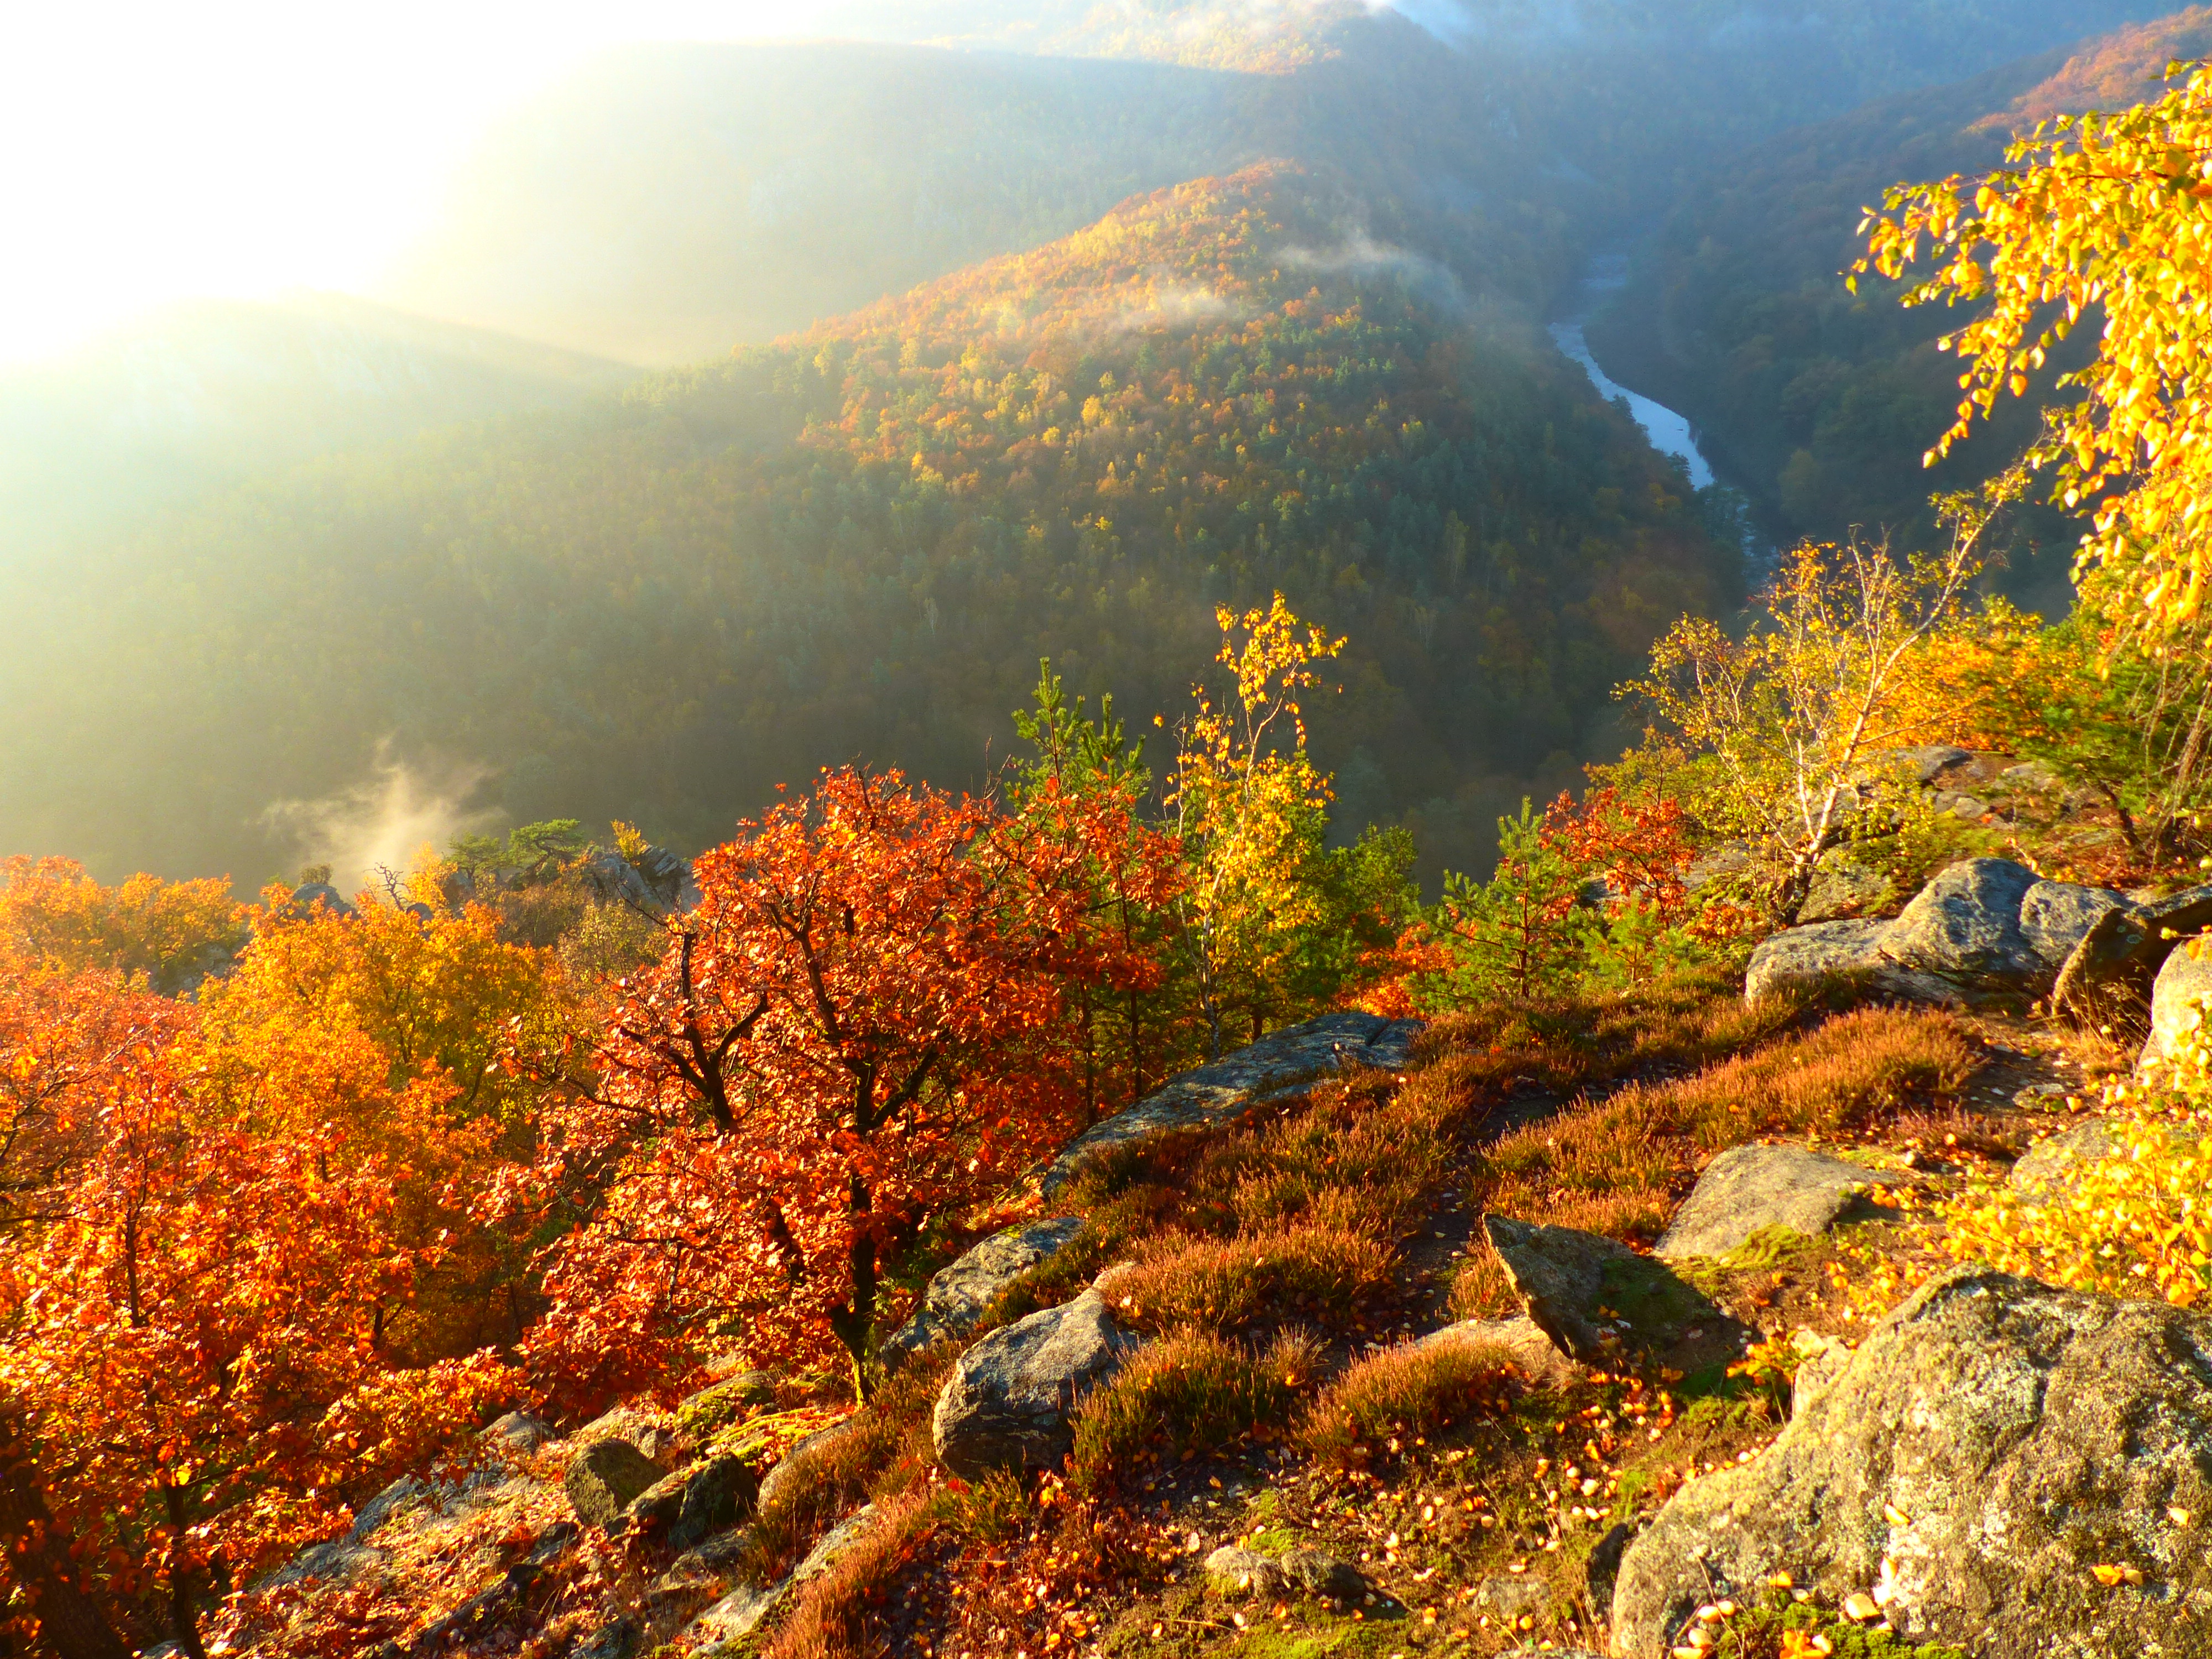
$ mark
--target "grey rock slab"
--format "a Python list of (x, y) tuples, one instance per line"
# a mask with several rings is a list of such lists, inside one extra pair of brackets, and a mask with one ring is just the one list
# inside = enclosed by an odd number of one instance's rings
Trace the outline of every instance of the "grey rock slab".
[(1662, 1358), (1687, 1370), (1741, 1348), (1741, 1328), (1661, 1261), (1638, 1254), (1615, 1240), (1579, 1231), (1532, 1224), (1493, 1215), (1486, 1218), (1486, 1235), (1530, 1317), (1565, 1355), (1583, 1364), (1616, 1363), (1626, 1354)]
[(2028, 944), (2054, 975), (2083, 939), (2108, 910), (2133, 908), (2127, 896), (2114, 890), (2063, 882), (2039, 881), (2029, 889), (2022, 899), (2020, 914), (2021, 929)]
[(1782, 990), (1812, 988), (1835, 979), (1861, 980), (1875, 993), (1911, 1001), (1942, 1003), (1959, 1000), (1956, 988), (1940, 978), (1899, 966), (1884, 952), (1892, 923), (1869, 920), (1841, 920), (1791, 928), (1770, 936), (1755, 947), (1747, 967), (1746, 998), (1750, 1003)]
[(1176, 1131), (1213, 1127), (1232, 1120), (1254, 1105), (1289, 1093), (1349, 1062), (1397, 1070), (1407, 1065), (1423, 1021), (1394, 1020), (1358, 1012), (1327, 1016), (1278, 1031), (1221, 1060), (1179, 1075), (1130, 1108), (1102, 1121), (1072, 1141), (1037, 1174), (1038, 1189), (1048, 1199), (1066, 1185), (1090, 1156)]
[(1791, 1413), (1793, 1417), (1804, 1412), (1844, 1373), (1853, 1350), (1839, 1340), (1802, 1328), (1792, 1334), (1792, 1346), (1799, 1358), (1792, 1379)]
[(1486, 1576), (1476, 1584), (1475, 1605), (1512, 1623), (1524, 1615), (1540, 1621), (1548, 1617), (1555, 1600), (1552, 1589), (1541, 1579), (1525, 1575), (1498, 1573)]
[(625, 1439), (611, 1436), (585, 1443), (571, 1455), (563, 1477), (563, 1489), (579, 1521), (608, 1531), (618, 1524), (629, 1505), (662, 1480), (662, 1470)]
[(631, 1522), (665, 1538), (672, 1547), (684, 1549), (717, 1532), (733, 1527), (753, 1509), (758, 1484), (750, 1468), (738, 1457), (719, 1454), (661, 1479), (632, 1500), (627, 1510)]
[[(1872, 1587), (1892, 1563), (1891, 1620), (1913, 1640), (1952, 1642), (1982, 1659), (2172, 1659), (2212, 1652), (2212, 1563), (2197, 1520), (2178, 1525), (2168, 1509), (2212, 1515), (2212, 1316), (2148, 1301), (2124, 1301), (1968, 1267), (1930, 1282), (1874, 1328), (1836, 1381), (1811, 1401), (1761, 1456), (1693, 1482), (1671, 1500), (1625, 1556), (1612, 1607), (1615, 1650), (1626, 1659), (1653, 1659), (1670, 1648), (1699, 1604), (1724, 1596), (1750, 1601), (1771, 1574), (1786, 1570), (1830, 1607)], [(2143, 1574), (2142, 1585), (2103, 1586), (2090, 1571), (2097, 1564), (2129, 1565)]]
[(955, 1474), (970, 1480), (998, 1469), (1055, 1468), (1073, 1446), (1072, 1411), (1085, 1394), (1114, 1374), (1140, 1340), (1115, 1324), (1103, 1295), (1094, 1289), (1060, 1307), (1044, 1310), (990, 1334), (963, 1353), (939, 1396), (933, 1419), (933, 1441), (940, 1462)]
[(933, 1344), (965, 1334), (978, 1323), (993, 1301), (1021, 1274), (1050, 1259), (1070, 1243), (1082, 1228), (1082, 1218), (1071, 1216), (1046, 1218), (1002, 1231), (980, 1242), (931, 1279), (917, 1310), (882, 1346), (879, 1359), (889, 1369)]
[(2022, 902), (2040, 878), (2023, 866), (2001, 859), (1972, 859), (1956, 863), (1938, 873), (1889, 925), (1881, 944), (1881, 953), (1901, 968), (1933, 975), (1966, 988), (1997, 992), (2016, 991), (2047, 983), (2055, 971), (2032, 945), (2021, 926)]
[(1709, 1164), (1655, 1248), (1655, 1255), (1671, 1260), (1727, 1255), (1769, 1226), (1784, 1226), (1808, 1237), (1819, 1237), (1833, 1225), (1870, 1187), (1897, 1182), (1902, 1177), (1873, 1170), (1801, 1146), (1743, 1146), (1723, 1152)]
[(1203, 1566), (1208, 1576), (1238, 1591), (1265, 1596), (1280, 1595), (1291, 1583), (1288, 1575), (1274, 1559), (1256, 1550), (1226, 1545), (1210, 1553)]
[(544, 1422), (526, 1412), (517, 1410), (503, 1414), (480, 1431), (479, 1439), (489, 1444), (494, 1444), (514, 1455), (524, 1455), (534, 1450), (551, 1437), (552, 1431)]
[(2212, 941), (2201, 936), (2173, 948), (2157, 971), (2151, 992), (2151, 1030), (2141, 1055), (2145, 1067), (2169, 1063), (2212, 1004)]

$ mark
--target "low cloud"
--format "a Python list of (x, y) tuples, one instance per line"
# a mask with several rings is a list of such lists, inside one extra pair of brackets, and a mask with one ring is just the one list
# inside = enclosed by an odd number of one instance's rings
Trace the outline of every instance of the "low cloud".
[(1284, 266), (1322, 273), (1363, 276), (1393, 275), (1430, 301), (1455, 311), (1465, 309), (1468, 297), (1456, 276), (1440, 262), (1393, 245), (1377, 242), (1364, 229), (1352, 232), (1338, 243), (1324, 248), (1288, 247), (1280, 255)]
[(301, 865), (328, 863), (338, 890), (349, 895), (375, 883), (379, 869), (405, 870), (426, 844), (442, 850), (456, 836), (483, 830), (497, 818), (497, 812), (466, 804), (489, 773), (485, 769), (467, 766), (437, 768), (400, 762), (380, 753), (368, 779), (319, 799), (278, 801), (261, 814), (263, 825), (292, 842)]

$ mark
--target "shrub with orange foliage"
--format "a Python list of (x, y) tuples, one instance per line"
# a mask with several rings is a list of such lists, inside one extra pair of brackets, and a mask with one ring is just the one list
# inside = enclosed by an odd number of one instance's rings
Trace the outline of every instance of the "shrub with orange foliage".
[(1093, 915), (1092, 848), (1131, 849), (1166, 881), (1172, 843), (1133, 839), (1124, 806), (1109, 796), (1066, 801), (1064, 823), (1024, 812), (849, 769), (824, 774), (811, 797), (786, 802), (695, 863), (702, 902), (679, 922), (664, 961), (638, 979), (599, 1048), (604, 1080), (548, 1122), (544, 1192), (589, 1194), (590, 1218), (550, 1251), (544, 1282), (552, 1309), (529, 1341), (534, 1360), (562, 1399), (580, 1404), (634, 1384), (678, 1385), (710, 1339), (738, 1337), (755, 1356), (817, 1361), (843, 1352), (862, 1388), (884, 1252), (999, 1189), (1073, 1122), (1081, 1100), (1078, 1036), (1065, 988), (1128, 970), (1119, 934)]
[(243, 908), (233, 899), (227, 878), (170, 882), (141, 872), (112, 889), (96, 883), (81, 864), (65, 858), (15, 855), (0, 860), (0, 953), (73, 969), (108, 968), (128, 975), (144, 975), (155, 990), (172, 995), (217, 958), (237, 948), (245, 937)]

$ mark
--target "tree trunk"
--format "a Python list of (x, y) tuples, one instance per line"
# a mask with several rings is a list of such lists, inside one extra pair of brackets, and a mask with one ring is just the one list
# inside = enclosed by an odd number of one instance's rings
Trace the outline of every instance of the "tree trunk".
[(79, 1579), (66, 1544), (57, 1536), (37, 1469), (14, 1424), (0, 1414), (0, 1548), (6, 1551), (39, 1625), (38, 1648), (58, 1659), (130, 1659), (131, 1650), (112, 1627), (102, 1609)]

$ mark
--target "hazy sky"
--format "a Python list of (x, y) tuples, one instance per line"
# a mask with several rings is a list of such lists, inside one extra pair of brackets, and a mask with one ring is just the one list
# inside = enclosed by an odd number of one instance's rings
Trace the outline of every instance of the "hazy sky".
[(289, 3), (103, 4), (95, 0), (26, 0), (0, 11), (0, 362), (45, 355), (162, 300), (196, 294), (260, 295), (299, 286), (345, 289), (363, 286), (434, 204), (445, 167), (498, 110), (596, 49), (626, 41), (809, 33), (827, 0), (623, 0), (623, 3), (293, 0)]

